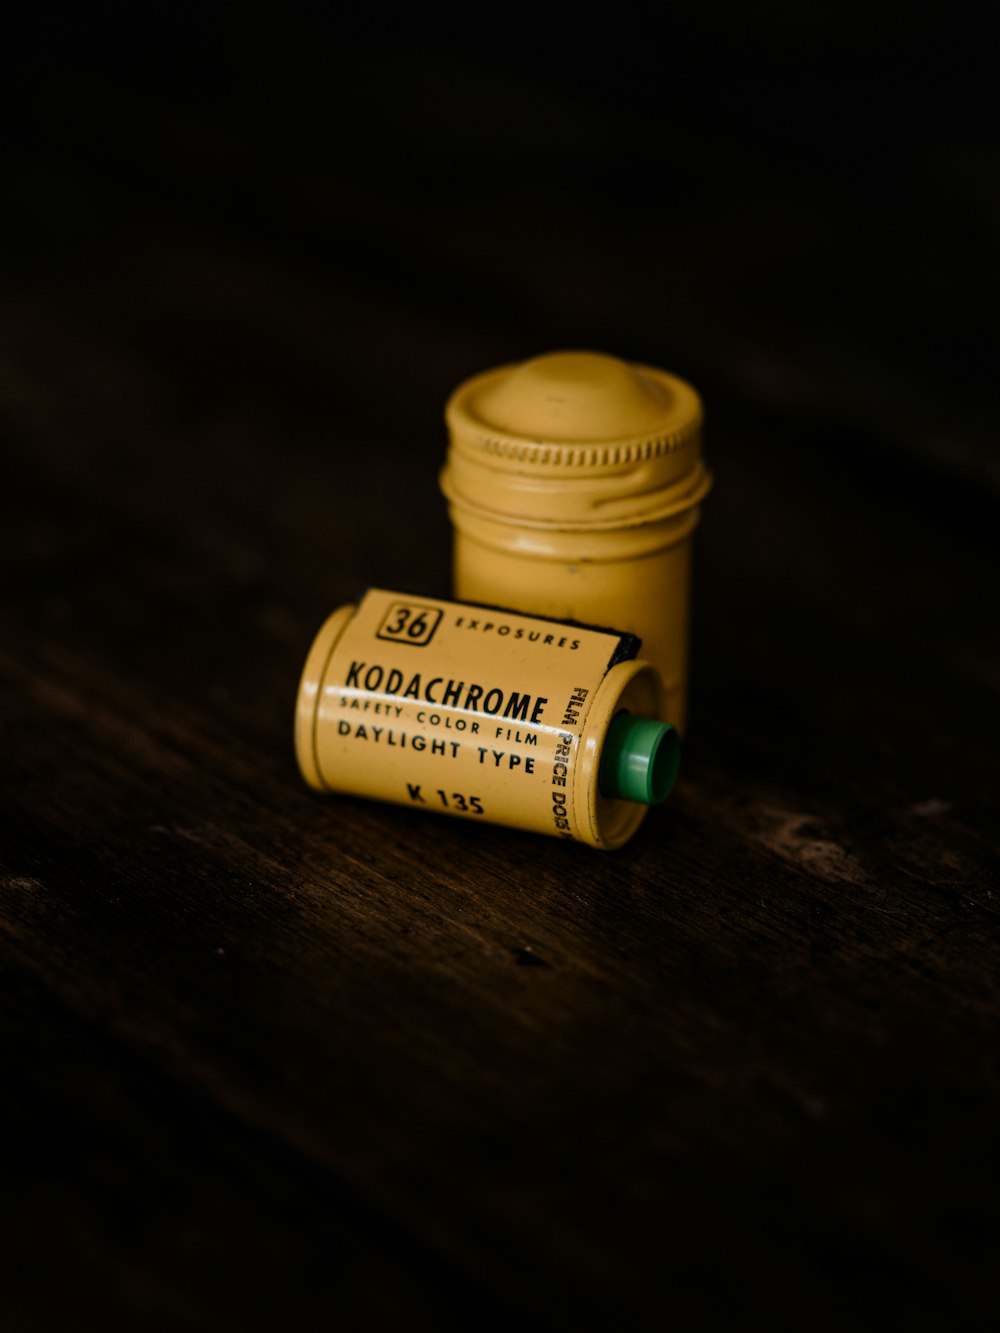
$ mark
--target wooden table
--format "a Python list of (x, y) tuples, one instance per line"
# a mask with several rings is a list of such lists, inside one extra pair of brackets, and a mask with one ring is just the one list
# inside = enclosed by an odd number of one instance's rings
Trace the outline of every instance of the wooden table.
[[(371, 100), (361, 148), (282, 154), (241, 101), (234, 111), (106, 71), (82, 88), (61, 65), (10, 167), (0, 342), (4, 596), (0, 613), (0, 710), (5, 798), (0, 853), (4, 1140), (0, 1320), (6, 1333), (64, 1328), (177, 1329), (716, 1327), (733, 1318), (832, 1329), (918, 1318), (957, 1328), (995, 1303), (998, 971), (996, 812), (1000, 680), (996, 471), (983, 412), (993, 374), (973, 292), (903, 280), (935, 247), (938, 216), (899, 164), (878, 197), (804, 182), (766, 139), (758, 191), (742, 194), (740, 131), (709, 119), (662, 138), (649, 105), (611, 109), (567, 85), (517, 84), (554, 136), (479, 103), (470, 126), (405, 93), (439, 74), (389, 51), (380, 73), (407, 75), (381, 120)], [(323, 616), (370, 584), (448, 595), (451, 534), (435, 477), (446, 447), (440, 408), (459, 379), (491, 364), (579, 344), (666, 366), (696, 382), (708, 402), (707, 456), (717, 479), (697, 538), (692, 717), (677, 793), (618, 854), (306, 790), (291, 751), (292, 702), (307, 647)], [(350, 62), (323, 105), (354, 106), (372, 70)], [(499, 95), (516, 85), (467, 56), (453, 77)], [(712, 161), (744, 205), (725, 210), (696, 161)], [(688, 163), (687, 193), (647, 179)], [(961, 276), (969, 252), (945, 247), (940, 262)], [(494, 156), (470, 160), (470, 144), (494, 131)], [(243, 62), (265, 59), (267, 25)]]

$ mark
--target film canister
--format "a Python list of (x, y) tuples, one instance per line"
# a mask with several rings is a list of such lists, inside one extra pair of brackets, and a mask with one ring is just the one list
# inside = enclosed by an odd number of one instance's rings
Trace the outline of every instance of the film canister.
[(373, 589), (355, 605), (342, 606), (326, 620), (309, 652), (298, 694), (295, 727), (296, 756), (304, 778), (317, 789), (380, 799), (427, 810), (537, 831), (607, 849), (619, 847), (635, 832), (650, 806), (667, 798), (680, 760), (677, 730), (656, 718), (659, 685), (655, 668), (634, 658), (639, 644), (634, 635), (467, 604)]
[(686, 700), (691, 538), (712, 480), (701, 458), (702, 407), (697, 392), (685, 381), (664, 371), (589, 352), (561, 352), (487, 371), (460, 384), (445, 407), (451, 446), (441, 478), (454, 529), (454, 595), (459, 599), (517, 608), (534, 614), (620, 627), (641, 637), (643, 656), (657, 667), (664, 686), (657, 714), (683, 728)]

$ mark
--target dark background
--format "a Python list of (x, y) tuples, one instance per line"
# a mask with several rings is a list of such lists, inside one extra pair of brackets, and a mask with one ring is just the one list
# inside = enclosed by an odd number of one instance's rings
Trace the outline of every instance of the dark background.
[[(993, 6), (910, 7), (846, 2), (790, 13), (785, 6), (718, 3), (627, 6), (611, 16), (562, 18), (548, 5), (508, 5), (489, 17), (446, 6), (418, 14), (323, 5), (91, 6), (45, 11), (4, 46), (11, 100), (5, 217), (7, 261), (54, 278), (106, 264), (106, 277), (158, 246), (176, 262), (216, 246), (229, 257), (229, 282), (239, 284), (240, 265), (269, 270), (272, 284), (300, 282), (316, 292), (316, 310), (301, 310), (300, 337), (329, 378), (322, 345), (359, 316), (330, 298), (333, 280), (405, 306), (417, 324), (439, 310), (508, 354), (583, 342), (678, 363), (695, 378), (764, 401), (779, 392), (816, 403), (838, 427), (878, 429), (892, 413), (907, 442), (981, 480), (993, 475), (983, 440), (994, 359), (998, 20)], [(352, 340), (360, 358), (380, 333), (375, 312)], [(428, 429), (451, 380), (428, 386)], [(219, 275), (215, 303), (224, 317), (228, 291)]]
[[(0, 497), (5, 575), (0, 651), (5, 800), (1, 849), (5, 1145), (0, 1306), (5, 1329), (350, 1326), (714, 1326), (734, 1316), (834, 1328), (890, 1318), (975, 1323), (986, 1307), (998, 1254), (992, 1159), (997, 1119), (997, 450), (998, 23), (995, 7), (851, 3), (802, 7), (710, 3), (620, 7), (566, 18), (546, 5), (404, 13), (305, 3), (47, 7), (15, 19), (0, 50), (4, 98), (0, 275)], [(697, 541), (692, 720), (677, 797), (617, 856), (308, 793), (295, 773), (289, 736), (296, 677), (319, 621), (369, 583), (448, 593), (450, 532), (438, 488), (445, 396), (468, 373), (559, 347), (588, 347), (667, 367), (695, 382), (707, 402), (706, 453), (717, 478)]]

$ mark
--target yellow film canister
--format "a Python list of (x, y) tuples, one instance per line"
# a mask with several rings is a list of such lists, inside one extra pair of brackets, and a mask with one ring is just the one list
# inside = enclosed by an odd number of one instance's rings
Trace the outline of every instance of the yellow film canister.
[(691, 539), (712, 480), (701, 458), (702, 406), (692, 386), (665, 371), (590, 352), (560, 352), (484, 372), (458, 386), (445, 408), (451, 446), (441, 478), (454, 529), (454, 595), (460, 599), (510, 607), (544, 616), (619, 626), (641, 637), (642, 655), (661, 673), (662, 696), (653, 712), (682, 729), (686, 708)]
[(316, 789), (374, 798), (430, 811), (527, 829), (608, 849), (618, 848), (636, 831), (650, 806), (667, 798), (680, 760), (676, 728), (656, 718), (660, 684), (654, 667), (634, 659), (638, 643), (634, 635), (455, 602), (372, 588), (359, 602), (336, 610), (323, 625), (309, 653), (299, 689), (295, 725), (296, 756), (304, 778)]

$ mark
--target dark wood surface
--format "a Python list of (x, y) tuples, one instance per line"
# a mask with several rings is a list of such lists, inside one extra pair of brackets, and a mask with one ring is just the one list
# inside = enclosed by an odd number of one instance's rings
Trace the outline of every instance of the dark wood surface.
[[(363, 24), (346, 55), (321, 19), (301, 5), (294, 21), (264, 8), (198, 32), (184, 85), (169, 63), (191, 35), (167, 26), (164, 66), (128, 31), (110, 51), (67, 19), (25, 77), (31, 91), (7, 156), (0, 346), (4, 595), (0, 608), (2, 1185), (0, 1322), (6, 1333), (54, 1329), (719, 1327), (733, 1320), (830, 1329), (929, 1319), (951, 1328), (976, 1323), (993, 1304), (998, 1246), (995, 1164), (998, 1103), (998, 519), (986, 241), (996, 209), (976, 78), (933, 126), (918, 111), (921, 61), (936, 49), (930, 26), (899, 48), (892, 25), (838, 28), (855, 98), (838, 122), (809, 90), (819, 61), (808, 25), (751, 48), (767, 79), (749, 83), (736, 8), (682, 32), (702, 58), (681, 80), (689, 119), (636, 92), (654, 59), (640, 51), (609, 86), (443, 42), (381, 47)], [(695, 381), (707, 400), (706, 452), (717, 478), (697, 537), (692, 718), (678, 791), (617, 854), (307, 791), (291, 755), (292, 701), (306, 650), (323, 616), (370, 584), (448, 594), (450, 533), (438, 485), (445, 395), (474, 370), (561, 346), (589, 346), (667, 366)], [(802, 143), (783, 116), (780, 77), (800, 95)], [(915, 119), (875, 96), (890, 66)], [(263, 107), (253, 97), (263, 72), (277, 92)]]

